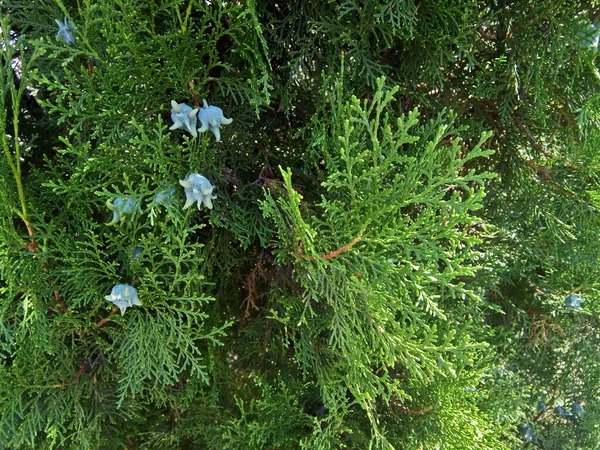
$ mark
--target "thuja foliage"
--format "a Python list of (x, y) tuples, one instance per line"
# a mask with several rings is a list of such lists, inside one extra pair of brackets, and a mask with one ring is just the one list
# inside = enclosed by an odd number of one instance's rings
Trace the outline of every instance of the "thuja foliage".
[[(557, 0), (507, 1), (296, 0), (292, 1), (114, 0), (0, 0), (2, 44), (0, 83), (0, 448), (305, 449), (563, 449), (600, 448), (600, 298), (599, 73), (597, 68), (600, 3)], [(172, 105), (177, 105), (184, 126), (173, 126)], [(223, 129), (209, 117), (224, 117)]]

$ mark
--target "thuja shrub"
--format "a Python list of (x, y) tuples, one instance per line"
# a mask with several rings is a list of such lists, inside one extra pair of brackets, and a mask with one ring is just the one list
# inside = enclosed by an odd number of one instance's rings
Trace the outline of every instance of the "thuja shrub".
[(598, 135), (597, 5), (541, 0), (532, 6), (523, 2), (299, 1), (8, 1), (2, 1), (0, 84), (0, 448), (414, 449), (597, 448), (600, 371), (598, 360)]

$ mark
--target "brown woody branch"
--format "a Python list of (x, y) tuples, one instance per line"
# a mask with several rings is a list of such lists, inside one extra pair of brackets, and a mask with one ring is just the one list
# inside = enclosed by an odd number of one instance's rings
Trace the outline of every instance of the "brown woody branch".
[(58, 305), (60, 306), (62, 313), (65, 313), (68, 309), (67, 305), (66, 304), (60, 295), (59, 291), (58, 290), (54, 290), (54, 295)]
[[(350, 250), (354, 245), (360, 241), (361, 237), (360, 235), (351, 240), (348, 244), (336, 250), (321, 255), (321, 258), (328, 260), (332, 259)], [(303, 252), (303, 245), (300, 241), (298, 256), (304, 259)], [(310, 261), (316, 261), (316, 258), (313, 256), (309, 256)]]
[(543, 147), (535, 138), (531, 132), (528, 128), (518, 117), (514, 116), (513, 119), (515, 123), (525, 134), (530, 144), (546, 157), (551, 159), (551, 154), (543, 148)]
[[(358, 243), (362, 237), (358, 236), (351, 240), (347, 245), (346, 245), (338, 249), (323, 255), (322, 256), (323, 259), (328, 260), (333, 258), (348, 251), (351, 248), (357, 243)], [(310, 257), (314, 262), (314, 257)]]
[[(335, 258), (335, 257), (347, 252), (349, 250), (360, 240), (361, 236), (357, 236), (349, 242), (344, 246), (325, 254), (321, 255), (321, 258), (328, 260)], [(300, 244), (298, 247), (298, 257), (304, 259), (304, 246), (300, 240)], [(308, 257), (311, 261), (315, 261), (318, 259), (313, 256)]]
[[(56, 289), (55, 288), (54, 293), (55, 299), (58, 305), (60, 306), (62, 313), (65, 313), (68, 309), (67, 305), (66, 304), (62, 298), (58, 290)], [(55, 282), (55, 278), (51, 278), (51, 285), (54, 286)]]
[(86, 364), (84, 361), (80, 366), (78, 371), (75, 376), (73, 380), (69, 382), (69, 381), (53, 385), (53, 387), (58, 388), (62, 388), (67, 387), (72, 384), (78, 382), (80, 378), (83, 374), (85, 372)]
[(550, 181), (542, 179), (542, 182), (554, 190), (578, 202), (581, 202), (582, 200), (572, 193), (567, 191), (554, 183)]
[(200, 102), (196, 91), (194, 89), (195, 85), (194, 80), (191, 80), (188, 84), (189, 88), (192, 90), (193, 102), (193, 103), (195, 107), (199, 107), (200, 106)]
[(245, 310), (243, 317), (243, 320), (247, 320), (250, 315), (250, 308), (257, 310), (259, 309), (256, 303), (257, 296), (256, 279), (258, 273), (260, 273), (263, 278), (267, 278), (265, 273), (262, 267), (262, 262), (264, 254), (264, 249), (261, 250), (258, 260), (246, 280), (246, 282), (248, 289), (248, 294), (246, 298), (242, 304), (242, 306), (246, 305)]
[[(110, 316), (116, 314), (119, 310), (118, 306), (114, 306), (109, 313), (108, 316), (102, 319), (93, 325), (93, 329), (97, 329), (105, 325), (108, 321)], [(89, 333), (89, 329), (84, 329), (84, 330), (80, 332), (76, 330), (77, 334), (81, 336), (87, 336)]]
[(99, 328), (106, 324), (109, 319), (109, 317), (115, 314), (119, 311), (119, 309), (116, 305), (115, 307), (113, 307), (106, 318), (104, 318), (95, 324), (94, 323), (94, 328)]
[(576, 195), (566, 190), (550, 180), (551, 176), (548, 168), (544, 166), (540, 166), (536, 165), (533, 161), (528, 160), (524, 160), (525, 165), (531, 168), (535, 171), (542, 183), (554, 190), (578, 202), (583, 202)]

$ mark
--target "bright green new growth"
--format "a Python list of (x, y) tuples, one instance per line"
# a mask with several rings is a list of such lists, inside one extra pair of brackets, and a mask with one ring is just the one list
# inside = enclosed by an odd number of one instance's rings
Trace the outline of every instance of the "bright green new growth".
[[(272, 317), (283, 324), (292, 341), (300, 367), (304, 374), (314, 373), (324, 402), (330, 408), (341, 409), (356, 404), (364, 410), (372, 426), (374, 442), (379, 446), (386, 440), (380, 430), (376, 402), (402, 401), (409, 397), (397, 379), (403, 374), (423, 381), (432, 376), (455, 376), (455, 361), (468, 361), (478, 345), (470, 343), (467, 335), (439, 334), (433, 317), (445, 318), (444, 305), (472, 296), (457, 278), (474, 274), (476, 267), (467, 260), (475, 257), (471, 249), (479, 240), (467, 232), (478, 219), (468, 213), (480, 208), (483, 195), (481, 185), (490, 175), (464, 169), (464, 165), (475, 158), (488, 156), (494, 152), (480, 148), (490, 134), (484, 135), (474, 149), (460, 157), (461, 147), (457, 141), (442, 143), (455, 132), (439, 122), (428, 124), (428, 130), (413, 129), (418, 122), (418, 113), (414, 110), (405, 117), (392, 118), (388, 107), (396, 90), (384, 92), (382, 79), (371, 103), (360, 102), (354, 97), (344, 104), (333, 98), (326, 113), (331, 115), (327, 130), (315, 130), (313, 137), (321, 147), (329, 176), (321, 185), (326, 189), (312, 212), (304, 211), (301, 205), (302, 196), (293, 189), (290, 170), (282, 171), (285, 192), (275, 197), (268, 191), (263, 206), (264, 215), (274, 220), (277, 233), (274, 253), (276, 262), (291, 264), (293, 277), (303, 294), (276, 292), (278, 306), (271, 309)], [(413, 133), (419, 133), (427, 139), (424, 143)], [(351, 402), (345, 399), (350, 392)]]
[[(597, 23), (600, 5), (544, 0), (533, 2), (499, 1), (281, 1), (0, 0), (3, 51), (0, 69), (0, 448), (153, 449), (521, 449), (542, 445), (545, 450), (599, 448), (600, 442), (599, 284), (599, 82), (595, 49), (580, 46), (579, 24)], [(204, 98), (222, 108), (223, 130), (209, 120), (198, 137), (172, 130), (172, 99), (200, 109)], [(115, 286), (135, 286), (138, 297), (122, 316), (111, 299)], [(76, 46), (56, 38), (56, 18), (75, 27)], [(566, 297), (585, 299), (576, 309), (565, 304)], [(578, 404), (584, 412), (557, 414)], [(190, 174), (202, 174), (197, 183), (186, 183)]]

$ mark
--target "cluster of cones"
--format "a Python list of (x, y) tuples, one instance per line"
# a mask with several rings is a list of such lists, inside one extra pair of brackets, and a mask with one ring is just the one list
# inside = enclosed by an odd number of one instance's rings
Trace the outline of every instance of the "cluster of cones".
[[(171, 118), (174, 124), (169, 128), (172, 130), (182, 128), (189, 132), (193, 137), (197, 137), (199, 133), (209, 130), (214, 134), (217, 143), (220, 141), (220, 126), (231, 124), (233, 120), (232, 118), (225, 118), (222, 109), (216, 106), (208, 105), (207, 101), (203, 99), (201, 108), (192, 108), (188, 105), (184, 103), (178, 103), (174, 100), (171, 101), (172, 110), (171, 111)], [(201, 128), (196, 127), (199, 120)]]

